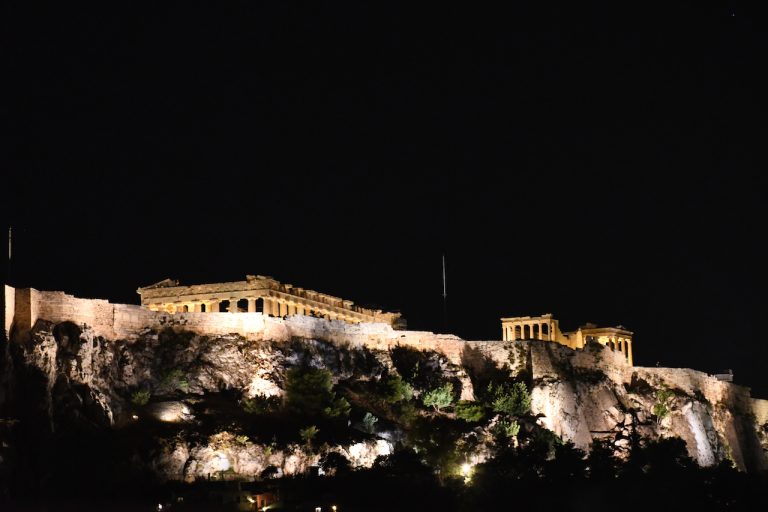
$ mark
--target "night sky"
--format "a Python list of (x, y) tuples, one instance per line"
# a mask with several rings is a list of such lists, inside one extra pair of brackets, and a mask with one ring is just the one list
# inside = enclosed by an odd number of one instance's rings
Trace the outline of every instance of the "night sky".
[(2, 224), (14, 226), (14, 250), (9, 283), (137, 304), (136, 288), (170, 277), (189, 284), (243, 279), (246, 273), (270, 275), (281, 281), (404, 313), (411, 328), (443, 331), (441, 255), (448, 261), (448, 330), (468, 339), (501, 339), (500, 317), (553, 312), (567, 330), (589, 321), (633, 329), (636, 364), (690, 367), (710, 372), (733, 368), (737, 380), (766, 398), (766, 250), (767, 178), (756, 161), (765, 143), (765, 17), (733, 2), (714, 7), (638, 4), (624, 12), (608, 1), (562, 8), (519, 5), (503, 13), (470, 3), (414, 9), (414, 2), (312, 2), (310, 6), (252, 0), (236, 2), (97, 3), (86, 7), (64, 2), (46, 9), (28, 2), (7, 2), (2, 9), (3, 83)]

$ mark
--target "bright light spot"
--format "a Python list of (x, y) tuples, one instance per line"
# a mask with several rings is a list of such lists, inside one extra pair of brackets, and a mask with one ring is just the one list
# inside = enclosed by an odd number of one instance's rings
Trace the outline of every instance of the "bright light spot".
[(163, 505), (162, 504), (158, 504), (157, 506), (157, 510), (160, 511), (163, 509)]
[(316, 507), (315, 510), (315, 512), (320, 512), (322, 511), (321, 507)]
[(250, 503), (255, 503), (255, 501), (251, 496), (247, 496), (247, 501)]
[(139, 418), (139, 416), (135, 414), (133, 414), (132, 417), (133, 420), (138, 420)]
[(332, 508), (333, 512), (336, 512), (337, 511), (337, 507), (338, 506), (334, 505), (330, 508)]
[(463, 463), (460, 468), (461, 474), (463, 476), (465, 484), (469, 483), (471, 479), (473, 466), (471, 464), (467, 463)]
[(230, 463), (227, 456), (225, 454), (221, 453), (219, 454), (218, 455), (218, 470), (221, 471), (226, 471), (230, 469)]

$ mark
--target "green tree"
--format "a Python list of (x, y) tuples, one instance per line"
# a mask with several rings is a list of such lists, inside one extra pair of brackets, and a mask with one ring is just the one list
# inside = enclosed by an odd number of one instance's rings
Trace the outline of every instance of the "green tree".
[(423, 402), (426, 407), (432, 407), (439, 412), (442, 408), (449, 407), (453, 402), (453, 383), (447, 383), (442, 386), (433, 389), (426, 393), (423, 399)]
[(333, 391), (332, 373), (326, 369), (308, 368), (300, 368), (296, 367), (288, 370), (286, 377), (286, 404), (288, 408), (296, 412), (310, 416), (316, 416), (322, 414), (332, 418), (348, 416), (351, 407), (348, 401), (342, 397), (337, 397)]
[(413, 395), (413, 387), (405, 381), (400, 375), (392, 375), (387, 378), (386, 386), (387, 391), (385, 400), (389, 403), (397, 403), (411, 399)]
[(466, 400), (460, 400), (457, 404), (455, 409), (457, 417), (467, 422), (474, 423), (482, 421), (485, 417), (485, 407), (478, 403)]
[(495, 386), (491, 383), (488, 390), (492, 400), (491, 405), (494, 412), (506, 414), (512, 416), (521, 416), (526, 414), (530, 411), (531, 403), (531, 396), (524, 382), (516, 382), (511, 385), (506, 383)]

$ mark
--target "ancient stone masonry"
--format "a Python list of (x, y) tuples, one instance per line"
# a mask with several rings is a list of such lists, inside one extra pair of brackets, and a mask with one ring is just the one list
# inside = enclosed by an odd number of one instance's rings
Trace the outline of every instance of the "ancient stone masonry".
[[(105, 300), (78, 298), (64, 293), (4, 287), (2, 297), (3, 335), (24, 350), (25, 363), (48, 372), (57, 365), (56, 351), (61, 348), (54, 332), (61, 326), (78, 331), (87, 343), (75, 344), (79, 363), (62, 369), (72, 378), (88, 385), (110, 418), (128, 411), (113, 387), (134, 389), (147, 377), (148, 364), (161, 336), (182, 336), (205, 354), (205, 365), (188, 369), (189, 384), (208, 391), (218, 389), (222, 381), (252, 395), (279, 390), (283, 351), (278, 346), (289, 347), (298, 340), (333, 350), (364, 350), (391, 362), (391, 354), (399, 347), (440, 354), (460, 384), (460, 399), (470, 400), (475, 397), (470, 372), (503, 370), (517, 376), (523, 371), (531, 377), (532, 412), (540, 424), (582, 449), (589, 449), (593, 439), (608, 440), (623, 451), (634, 432), (648, 439), (671, 435), (683, 438), (691, 456), (705, 467), (730, 457), (740, 469), (763, 471), (768, 465), (768, 401), (752, 398), (748, 388), (693, 370), (674, 368), (647, 368), (631, 366), (631, 332), (620, 327), (603, 328), (587, 325), (574, 332), (562, 333), (553, 316), (503, 318), (505, 341), (467, 341), (453, 335), (395, 329), (389, 322), (357, 322), (300, 314), (276, 316), (257, 311), (249, 313), (205, 312), (186, 312), (159, 311), (143, 306), (111, 303)], [(675, 392), (670, 415), (661, 422), (654, 418), (655, 390), (665, 388)], [(119, 364), (114, 351), (147, 355)], [(219, 285), (229, 297), (237, 297), (230, 282)], [(240, 291), (250, 297), (260, 289)], [(184, 350), (175, 355), (182, 360), (188, 355)], [(264, 292), (259, 297), (273, 298)], [(212, 363), (217, 371), (210, 373)]]
[(226, 311), (231, 313), (246, 312), (252, 313), (259, 312), (269, 316), (281, 317), (289, 315), (302, 315), (319, 317), (332, 320), (341, 320), (349, 323), (372, 322), (385, 323), (397, 328), (404, 328), (404, 321), (400, 314), (356, 306), (352, 301), (278, 282), (269, 276), (247, 275), (245, 281), (181, 286), (178, 281), (168, 279), (136, 290), (141, 297), (141, 304), (153, 311), (160, 311), (170, 313), (203, 312), (208, 313)]
[(592, 341), (622, 353), (631, 367), (633, 364), (632, 339), (633, 333), (622, 326), (610, 327), (599, 327), (594, 324), (588, 323), (574, 331), (564, 333), (560, 329), (558, 320), (554, 319), (552, 314), (546, 314), (539, 316), (510, 317), (501, 318), (503, 341), (526, 340), (534, 339), (549, 341), (553, 341), (573, 349), (583, 349), (586, 344)]

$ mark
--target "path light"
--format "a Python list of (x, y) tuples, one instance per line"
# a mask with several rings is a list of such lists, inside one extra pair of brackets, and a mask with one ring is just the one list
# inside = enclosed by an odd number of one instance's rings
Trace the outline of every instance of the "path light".
[(337, 507), (338, 506), (334, 505), (331, 507), (333, 512), (337, 512)]
[(472, 469), (472, 465), (466, 462), (461, 465), (460, 469), (461, 473), (461, 474), (464, 478), (464, 484), (468, 483), (471, 479)]

